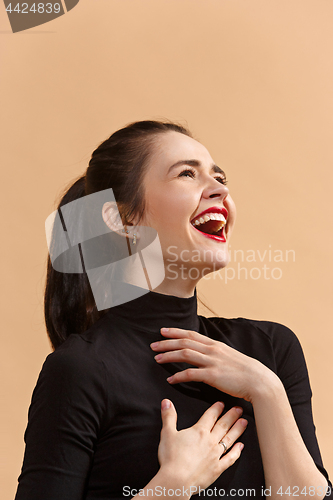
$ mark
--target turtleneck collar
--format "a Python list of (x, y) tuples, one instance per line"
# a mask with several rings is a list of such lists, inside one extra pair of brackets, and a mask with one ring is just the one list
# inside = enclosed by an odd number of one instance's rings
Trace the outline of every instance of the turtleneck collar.
[(191, 330), (198, 331), (199, 325), (199, 319), (197, 313), (197, 295), (195, 290), (194, 295), (188, 298), (184, 298), (171, 295), (166, 295), (158, 292), (150, 291), (139, 297), (126, 303), (110, 308), (107, 314), (110, 319), (117, 318), (126, 323), (139, 330), (152, 332), (156, 333), (156, 331), (163, 327), (174, 327)]

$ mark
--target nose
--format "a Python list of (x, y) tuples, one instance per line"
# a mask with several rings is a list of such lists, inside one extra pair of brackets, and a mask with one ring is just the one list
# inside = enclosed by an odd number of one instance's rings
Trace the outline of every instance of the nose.
[(223, 184), (218, 180), (214, 178), (211, 178), (207, 184), (207, 185), (204, 190), (202, 196), (205, 198), (220, 198), (222, 201), (229, 194), (229, 190), (226, 185)]

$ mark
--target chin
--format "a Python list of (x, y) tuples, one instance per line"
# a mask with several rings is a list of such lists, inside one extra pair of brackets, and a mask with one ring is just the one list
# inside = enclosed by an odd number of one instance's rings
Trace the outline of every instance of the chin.
[[(230, 260), (229, 253), (227, 253), (223, 258), (217, 258), (215, 251), (211, 258), (207, 258), (208, 249), (206, 252), (202, 251), (201, 254), (202, 258), (200, 263), (192, 263), (192, 270), (189, 274), (200, 276), (200, 280), (201, 279), (210, 274), (217, 272), (227, 266)], [(183, 264), (188, 270), (189, 265), (184, 262)], [(205, 253), (206, 260), (205, 261), (203, 253)], [(196, 268), (196, 272), (194, 272), (194, 268)]]
[(227, 245), (223, 245), (218, 248), (219, 249), (206, 247), (205, 249), (201, 249), (200, 252), (202, 265), (213, 265), (215, 269), (219, 269), (225, 267), (230, 261), (230, 256), (229, 251)]
[(215, 272), (220, 270), (224, 268), (229, 264), (230, 258), (228, 257), (222, 261), (220, 260), (215, 260), (214, 262), (210, 263), (211, 271), (209, 272)]

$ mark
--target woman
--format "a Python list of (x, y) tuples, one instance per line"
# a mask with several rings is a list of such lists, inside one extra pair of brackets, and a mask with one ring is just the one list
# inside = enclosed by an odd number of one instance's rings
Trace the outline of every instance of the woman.
[[(145, 121), (134, 123), (116, 132), (94, 151), (85, 176), (76, 181), (61, 200), (59, 208), (82, 198), (112, 188), (116, 202), (103, 202), (101, 216), (109, 231), (128, 246), (130, 256), (142, 243), (145, 228), (152, 228), (157, 232), (163, 257), (165, 276), (148, 294), (135, 279), (128, 285), (136, 298), (102, 310), (97, 309), (92, 288), (89, 283), (90, 270), (76, 275), (54, 270), (49, 260), (45, 299), (46, 326), (55, 351), (47, 357), (33, 395), (26, 435), (26, 450), (16, 500), (104, 499), (145, 496), (190, 498), (195, 495), (243, 497), (247, 496), (280, 498), (285, 495), (322, 498), (331, 493), (327, 472), (323, 468), (312, 419), (310, 387), (302, 349), (295, 335), (287, 328), (276, 323), (242, 319), (205, 318), (197, 315), (196, 285), (202, 276), (226, 266), (229, 258), (228, 246), (235, 219), (235, 206), (229, 194), (224, 173), (213, 161), (205, 147), (194, 139), (186, 129), (171, 123)], [(144, 275), (154, 280), (154, 271)]]

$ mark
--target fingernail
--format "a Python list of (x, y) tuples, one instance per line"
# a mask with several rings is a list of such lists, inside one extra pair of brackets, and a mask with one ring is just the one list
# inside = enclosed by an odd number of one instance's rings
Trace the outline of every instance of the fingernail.
[(162, 329), (161, 327), (161, 332), (165, 333), (169, 331), (169, 328), (163, 327)]
[(246, 419), (242, 419), (241, 422), (241, 423), (245, 428), (248, 424), (248, 421)]
[(150, 347), (153, 349), (158, 347), (159, 343), (160, 342), (155, 342), (151, 344), (150, 343)]
[(161, 404), (161, 408), (162, 410), (166, 410), (166, 409), (170, 408), (171, 404), (169, 400), (162, 400)]
[(244, 447), (244, 445), (245, 444), (241, 443), (239, 445), (240, 450), (242, 451)]
[(169, 382), (171, 382), (173, 378), (172, 376), (168, 377), (166, 380)]
[(243, 413), (243, 409), (239, 407), (237, 407), (236, 410), (238, 414), (242, 414)]
[(162, 354), (157, 354), (159, 355), (154, 356), (154, 358), (157, 362), (158, 361), (162, 358)]
[(222, 410), (224, 408), (225, 404), (221, 401), (219, 401), (219, 403), (222, 407)]

